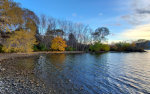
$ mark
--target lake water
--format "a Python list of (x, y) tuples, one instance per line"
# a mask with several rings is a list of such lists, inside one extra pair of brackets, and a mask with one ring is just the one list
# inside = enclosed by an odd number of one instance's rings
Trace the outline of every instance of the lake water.
[[(116, 94), (146, 94), (150, 93), (150, 53), (149, 51), (145, 53), (121, 53), (111, 52), (100, 54), (91, 54), (87, 53), (83, 54), (49, 54), (47, 55), (45, 54), (32, 58), (19, 59), (14, 62), (13, 65), (10, 64), (9, 66), (14, 66), (15, 69), (20, 71), (23, 70), (29, 71), (27, 70), (33, 71), (32, 76), (33, 76), (38, 79), (40, 79), (40, 81), (44, 83), (47, 90), (52, 89), (56, 91), (53, 93), (60, 94), (103, 94), (101, 93), (107, 94), (111, 94), (109, 93)], [(7, 67), (3, 65), (4, 68)]]

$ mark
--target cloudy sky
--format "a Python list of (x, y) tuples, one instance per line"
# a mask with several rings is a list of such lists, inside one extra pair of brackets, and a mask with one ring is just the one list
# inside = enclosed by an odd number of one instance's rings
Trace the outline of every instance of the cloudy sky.
[(113, 41), (131, 40), (144, 39), (150, 39), (150, 0), (13, 0), (20, 3), (21, 3), (22, 7), (28, 8), (29, 9), (33, 11), (38, 15), (45, 14), (48, 16), (51, 16), (56, 18), (63, 19), (71, 20), (75, 22), (80, 22), (85, 24), (89, 24), (94, 30), (95, 28), (105, 26), (109, 28), (111, 32), (111, 34), (109, 37), (110, 42)]

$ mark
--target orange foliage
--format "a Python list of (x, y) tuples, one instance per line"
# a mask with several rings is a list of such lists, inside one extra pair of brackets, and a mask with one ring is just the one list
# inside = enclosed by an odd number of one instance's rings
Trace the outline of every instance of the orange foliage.
[(51, 49), (53, 50), (60, 51), (65, 51), (65, 47), (67, 47), (66, 42), (67, 41), (65, 41), (60, 37), (55, 37), (52, 41)]

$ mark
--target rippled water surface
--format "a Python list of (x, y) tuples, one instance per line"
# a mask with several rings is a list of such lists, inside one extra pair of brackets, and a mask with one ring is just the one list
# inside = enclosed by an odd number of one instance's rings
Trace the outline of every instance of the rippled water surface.
[(145, 94), (150, 93), (150, 52), (142, 53), (118, 53), (108, 52), (110, 53), (96, 54), (91, 54), (87, 53), (83, 54), (47, 54), (49, 55), (43, 54), (41, 55), (33, 58), (19, 59), (15, 62), (13, 66), (19, 70), (32, 70), (35, 72), (32, 75), (41, 80), (45, 85), (47, 89), (51, 88), (56, 91), (55, 92), (55, 93), (62, 94), (62, 93), (69, 94), (103, 94), (101, 93), (124, 94), (139, 94), (143, 93)]

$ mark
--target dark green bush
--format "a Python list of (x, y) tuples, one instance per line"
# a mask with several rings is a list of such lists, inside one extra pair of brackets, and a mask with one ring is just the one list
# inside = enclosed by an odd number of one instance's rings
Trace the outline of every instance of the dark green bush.
[(41, 44), (40, 46), (39, 44), (40, 51), (46, 51), (47, 49), (45, 45)]
[(34, 45), (33, 50), (34, 51), (39, 51), (40, 50), (38, 46), (36, 45)]
[(47, 51), (48, 50), (45, 45), (41, 44), (37, 44), (39, 45), (34, 45), (33, 50), (36, 51)]
[(110, 46), (106, 44), (102, 44), (101, 52), (102, 51), (110, 51)]
[(3, 52), (2, 47), (3, 47), (0, 43), (0, 53), (2, 53)]
[(64, 49), (67, 51), (75, 51), (75, 48), (69, 46)]

